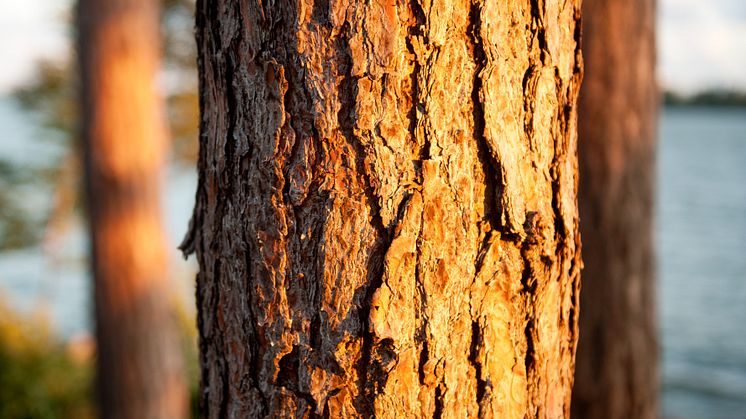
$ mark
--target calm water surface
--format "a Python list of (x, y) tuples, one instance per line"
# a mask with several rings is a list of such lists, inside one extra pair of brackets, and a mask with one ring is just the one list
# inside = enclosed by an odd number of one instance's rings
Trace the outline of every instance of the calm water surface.
[[(662, 353), (663, 415), (667, 418), (696, 419), (714, 418), (731, 419), (746, 418), (746, 110), (687, 109), (663, 111), (661, 119), (658, 164), (657, 240), (659, 281), (658, 292)], [(56, 329), (65, 337), (90, 330), (88, 281), (82, 256), (86, 246), (78, 221), (72, 227), (52, 260), (40, 249), (0, 253), (0, 292), (19, 309), (28, 311), (42, 304), (48, 308)], [(0, 123), (6, 129), (0, 144), (0, 156), (23, 160), (56, 153), (53, 143), (39, 145), (34, 136), (39, 134), (28, 127), (32, 122), (6, 100), (0, 100)], [(164, 216), (171, 243), (178, 243), (184, 233), (191, 211), (196, 180), (193, 169), (172, 169), (165, 178)], [(174, 248), (172, 255), (175, 271), (185, 289), (189, 289), (193, 264), (182, 262)], [(32, 198), (41, 211), (49, 204), (48, 193), (38, 193)]]
[(659, 284), (659, 311), (663, 358), (662, 379), (664, 387), (663, 408), (664, 416), (672, 418), (746, 418), (746, 110), (682, 109), (665, 111), (661, 118), (658, 163), (657, 237)]

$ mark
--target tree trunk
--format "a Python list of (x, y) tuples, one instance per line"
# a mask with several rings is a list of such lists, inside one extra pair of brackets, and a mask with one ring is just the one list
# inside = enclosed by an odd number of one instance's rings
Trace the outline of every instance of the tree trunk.
[(560, 417), (568, 415), (577, 330), (579, 247), (577, 224), (576, 96), (581, 76), (578, 2), (438, 2), (357, 1), (241, 2), (199, 0), (197, 16), (201, 102), (201, 139), (197, 201), (190, 231), (182, 247), (187, 254), (195, 250), (200, 264), (197, 287), (202, 377), (201, 411), (205, 417)]
[(85, 168), (91, 235), (96, 323), (98, 343), (98, 386), (102, 418), (176, 418), (187, 416), (187, 395), (177, 331), (170, 307), (168, 289), (167, 254), (162, 230), (159, 198), (160, 170), (167, 142), (161, 106), (154, 84), (158, 59), (158, 3), (150, 0), (80, 0), (78, 8), (80, 66), (82, 74), (83, 136), (85, 148)]
[(657, 418), (658, 373), (655, 318), (654, 263), (652, 234), (654, 162), (658, 96), (655, 78), (655, 0), (598, 0), (584, 2), (584, 52), (586, 72), (580, 99), (579, 151), (581, 168), (580, 198), (581, 231), (584, 243), (583, 291), (581, 300), (580, 335), (575, 388), (573, 395), (573, 416), (577, 418)]

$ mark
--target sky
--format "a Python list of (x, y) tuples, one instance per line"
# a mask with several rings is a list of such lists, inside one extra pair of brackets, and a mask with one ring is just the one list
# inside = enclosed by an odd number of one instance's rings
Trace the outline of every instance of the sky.
[(41, 59), (63, 60), (69, 51), (70, 31), (68, 26), (71, 2), (66, 0), (0, 0), (0, 55), (3, 61), (0, 65), (0, 94), (8, 93), (15, 87), (32, 78), (36, 62)]
[(663, 87), (689, 92), (708, 87), (726, 87), (746, 90), (746, 0), (658, 0), (658, 78)]
[[(720, 87), (746, 89), (746, 0), (658, 0), (658, 77), (662, 87), (689, 93), (705, 88)], [(33, 76), (35, 62), (41, 59), (61, 59), (69, 52), (69, 31), (70, 0), (0, 0), (0, 56), (6, 61), (0, 67), (0, 94), (7, 93)]]

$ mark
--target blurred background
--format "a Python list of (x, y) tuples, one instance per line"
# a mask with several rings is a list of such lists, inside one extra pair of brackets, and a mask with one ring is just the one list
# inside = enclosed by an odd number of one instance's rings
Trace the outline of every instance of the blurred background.
[[(662, 416), (668, 418), (746, 418), (746, 93), (746, 3), (742, 0), (661, 0), (658, 5), (658, 77), (662, 88), (657, 160), (656, 241), (658, 256), (658, 311), (662, 353)], [(81, 165), (77, 134), (79, 124), (73, 50), (72, 3), (68, 0), (38, 0), (31, 2), (0, 1), (0, 55), (7, 60), (0, 68), (0, 159), (0, 418), (29, 417), (84, 417), (93, 415), (92, 389), (94, 344), (87, 241), (80, 189)], [(184, 261), (176, 248), (186, 231), (195, 192), (198, 119), (192, 4), (191, 0), (164, 0), (162, 18), (164, 55), (159, 87), (167, 99), (172, 145), (164, 180), (163, 217), (170, 247), (173, 302), (178, 308), (192, 391), (196, 388), (196, 338), (193, 295), (194, 260)]]

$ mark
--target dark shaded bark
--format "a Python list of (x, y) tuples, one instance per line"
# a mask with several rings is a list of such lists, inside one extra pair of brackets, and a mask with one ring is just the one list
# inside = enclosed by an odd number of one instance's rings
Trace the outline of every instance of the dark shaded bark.
[(187, 254), (196, 251), (200, 266), (198, 289), (203, 415), (207, 417), (558, 417), (569, 414), (578, 303), (579, 237), (577, 233), (575, 102), (580, 80), (578, 5), (531, 2), (238, 2), (201, 0), (197, 6), (201, 109), (199, 184), (191, 229), (182, 247)]
[(580, 325), (581, 325), (572, 413), (574, 418), (653, 418), (657, 416), (658, 379), (655, 304), (653, 230), (654, 163), (658, 97), (655, 75), (655, 0), (600, 0), (583, 2), (583, 45), (586, 73), (580, 98), (579, 129), (581, 231), (584, 244), (584, 262)]
[(82, 75), (83, 135), (88, 213), (90, 220), (97, 342), (98, 390), (102, 418), (177, 418), (187, 416), (187, 395), (180, 349), (168, 291), (167, 254), (162, 230), (159, 200), (160, 170), (167, 141), (161, 106), (154, 84), (158, 60), (158, 2), (146, 0), (80, 0), (78, 5), (79, 55)]

